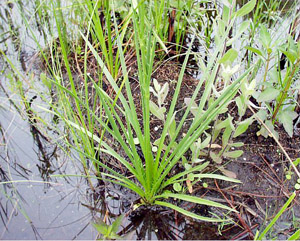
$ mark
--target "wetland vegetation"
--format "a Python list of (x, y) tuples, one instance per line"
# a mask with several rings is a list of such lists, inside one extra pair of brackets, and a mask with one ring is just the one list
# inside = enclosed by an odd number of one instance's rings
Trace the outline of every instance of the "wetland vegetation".
[(1, 239), (211, 239), (283, 239), (298, 240), (300, 236), (300, 61), (300, 5), (298, 1), (252, 0), (130, 0), (112, 0), (42, 1), (38, 0), (10, 1), (0, 2), (0, 82), (0, 158), (0, 216), (3, 227), (0, 231)]

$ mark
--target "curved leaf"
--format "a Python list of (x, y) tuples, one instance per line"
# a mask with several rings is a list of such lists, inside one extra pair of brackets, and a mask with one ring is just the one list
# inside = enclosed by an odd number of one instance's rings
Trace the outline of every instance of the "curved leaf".
[(182, 194), (177, 194), (166, 192), (158, 196), (155, 197), (157, 198), (161, 198), (159, 197), (166, 198), (174, 198), (194, 203), (208, 206), (222, 208), (231, 211), (236, 212), (235, 210), (225, 205), (209, 200), (193, 196)]
[(166, 202), (160, 201), (155, 201), (155, 204), (162, 206), (164, 206), (172, 209), (178, 212), (183, 214), (183, 215), (191, 217), (202, 221), (209, 222), (221, 222), (230, 221), (230, 219), (226, 220), (223, 219), (213, 218), (201, 216), (185, 210), (177, 206)]

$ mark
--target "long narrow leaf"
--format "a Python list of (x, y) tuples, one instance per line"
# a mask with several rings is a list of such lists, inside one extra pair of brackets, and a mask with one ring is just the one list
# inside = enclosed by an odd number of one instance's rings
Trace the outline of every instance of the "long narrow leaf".
[(186, 216), (191, 217), (195, 219), (207, 222), (221, 222), (230, 221), (228, 220), (221, 219), (215, 218), (213, 218), (201, 216), (185, 210), (177, 206), (166, 202), (160, 201), (155, 201), (155, 204), (162, 206), (164, 206), (172, 209), (180, 213), (181, 213)]

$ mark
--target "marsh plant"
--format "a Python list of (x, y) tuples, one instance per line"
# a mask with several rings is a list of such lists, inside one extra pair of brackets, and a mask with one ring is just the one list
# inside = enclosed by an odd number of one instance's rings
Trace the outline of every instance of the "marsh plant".
[[(192, 195), (192, 186), (206, 178), (217, 179), (238, 183), (221, 165), (222, 158), (238, 158), (243, 152), (239, 150), (231, 150), (243, 144), (230, 141), (244, 133), (253, 121), (252, 117), (244, 118), (250, 98), (255, 95), (258, 81), (254, 78), (264, 62), (266, 73), (268, 72), (268, 63), (278, 49), (288, 57), (289, 66), (284, 78), (282, 91), (276, 95), (277, 104), (274, 109), (274, 120), (277, 116), (276, 109), (283, 111), (281, 99), (286, 99), (285, 85), (289, 87), (292, 80), (289, 76), (298, 70), (298, 57), (299, 45), (290, 40), (286, 45), (276, 46), (276, 50), (265, 26), (259, 26), (254, 29), (260, 29), (260, 49), (250, 46), (244, 49), (258, 56), (252, 58), (242, 67), (238, 55), (244, 47), (234, 43), (254, 25), (250, 19), (236, 26), (237, 22), (252, 11), (256, 5), (256, 0), (249, 1), (244, 5), (238, 7), (235, 0), (222, 0), (222, 9), (217, 11), (215, 18), (211, 20), (210, 27), (205, 36), (206, 40), (213, 36), (213, 41), (207, 42), (205, 55), (192, 52), (193, 40), (202, 38), (198, 29), (193, 27), (186, 31), (192, 36), (191, 41), (187, 47), (179, 76), (175, 81), (175, 86), (170, 101), (166, 101), (170, 88), (170, 83), (153, 79), (153, 74), (157, 59), (158, 47), (167, 53), (169, 48), (165, 45), (168, 28), (163, 25), (169, 10), (166, 6), (175, 8), (178, 15), (177, 21), (186, 20), (181, 26), (187, 26), (189, 20), (186, 13), (194, 7), (199, 7), (199, 11), (205, 11), (191, 1), (184, 9), (178, 2), (174, 6), (168, 1), (132, 1), (122, 4), (118, 1), (85, 1), (77, 3), (74, 12), (81, 15), (77, 18), (85, 21), (79, 27), (77, 39), (72, 46), (68, 38), (70, 31), (63, 18), (63, 8), (60, 1), (51, 1), (52, 12), (59, 37), (53, 43), (53, 49), (46, 55), (44, 50), (40, 47), (41, 53), (49, 71), (48, 75), (42, 74), (41, 80), (55, 96), (55, 101), (50, 103), (50, 110), (46, 110), (54, 115), (58, 121), (64, 121), (67, 134), (62, 137), (72, 150), (76, 150), (84, 169), (84, 174), (93, 189), (92, 178), (108, 182), (116, 183), (136, 193), (140, 198), (138, 205), (159, 205), (173, 209), (187, 216), (208, 222), (224, 222), (223, 218), (202, 216), (186, 210), (179, 206), (180, 201), (221, 208), (227, 211), (235, 211), (228, 206)], [(184, 74), (190, 57), (196, 58), (201, 75), (199, 81), (190, 98), (186, 98), (184, 108), (178, 108), (183, 82)], [(256, 92), (269, 108), (268, 101), (265, 92), (274, 92), (273, 85), (263, 81), (262, 88)], [(153, 119), (161, 121), (163, 127), (159, 138), (154, 140), (151, 135), (153, 131), (150, 124)], [(132, 76), (127, 57), (128, 51), (135, 56), (137, 68), (135, 77)], [(204, 173), (210, 164), (206, 157), (213, 159), (213, 164), (226, 175)], [(238, 120), (233, 121), (233, 117), (228, 114), (222, 119), (230, 104), (236, 105), (238, 110)], [(75, 79), (73, 57), (80, 63), (79, 77)], [(96, 66), (96, 72), (91, 75), (89, 67), (91, 55)], [(178, 44), (186, 33), (177, 26)], [(104, 225), (105, 235), (115, 234), (115, 230), (111, 230)], [(138, 83), (138, 88), (132, 88), (133, 77)], [(126, 8), (127, 14), (121, 20), (115, 16), (124, 14)], [(187, 152), (192, 152), (191, 161), (187, 157)], [(214, 143), (219, 137), (221, 144)], [(287, 132), (291, 131), (288, 124)], [(186, 184), (190, 194), (187, 194)]]
[[(229, 37), (231, 29), (237, 19), (249, 13), (254, 7), (257, 1), (253, 0), (237, 10), (235, 1), (226, 1), (222, 15), (218, 16), (212, 24), (215, 30), (216, 46), (214, 51), (205, 62), (199, 57), (201, 73), (201, 78), (186, 106), (180, 113), (180, 119), (178, 119), (179, 112), (176, 108), (189, 56), (195, 54), (191, 52), (192, 42), (189, 46), (178, 78), (171, 101), (167, 106), (164, 102), (169, 88), (168, 83), (161, 85), (152, 78), (153, 68), (155, 61), (157, 45), (164, 46), (158, 34), (159, 30), (155, 24), (156, 20), (152, 13), (157, 5), (152, 5), (145, 1), (131, 1), (127, 26), (132, 25), (133, 43), (137, 65), (137, 78), (139, 85), (139, 103), (134, 99), (130, 81), (131, 77), (125, 60), (124, 29), (118, 25), (114, 10), (114, 4), (110, 5), (112, 12), (112, 21), (110, 26), (114, 29), (114, 46), (117, 50), (112, 64), (111, 53), (99, 55), (95, 41), (99, 41), (103, 53), (105, 46), (111, 48), (102, 41), (104, 32), (97, 32), (98, 19), (93, 14), (99, 5), (87, 4), (88, 12), (90, 16), (85, 32), (79, 32), (85, 45), (80, 49), (84, 50), (83, 54), (84, 68), (82, 78), (83, 87), (81, 92), (77, 89), (70, 65), (64, 31), (65, 26), (60, 19), (61, 14), (59, 8), (53, 3), (53, 10), (58, 30), (61, 53), (68, 80), (63, 80), (59, 72), (54, 74), (51, 82), (57, 92), (60, 105), (52, 106), (52, 112), (65, 122), (68, 127), (72, 138), (65, 140), (78, 152), (85, 170), (85, 175), (89, 179), (93, 177), (118, 184), (131, 190), (140, 196), (139, 205), (159, 205), (173, 209), (187, 216), (205, 221), (216, 222), (224, 222), (223, 218), (201, 216), (181, 208), (172, 199), (221, 208), (231, 211), (235, 211), (222, 204), (194, 196), (185, 194), (186, 190), (177, 188), (188, 180), (195, 183), (204, 178), (212, 178), (239, 183), (238, 180), (221, 175), (203, 173), (208, 165), (208, 161), (196, 161), (182, 171), (178, 171), (175, 167), (185, 159), (185, 155), (206, 132), (217, 116), (225, 110), (230, 102), (232, 102), (242, 85), (245, 85), (252, 66), (244, 71), (236, 68), (235, 75), (222, 71), (225, 78), (221, 81), (220, 76), (222, 68), (231, 69), (238, 51), (231, 48), (232, 42)], [(150, 122), (153, 118), (157, 118), (163, 122), (163, 127), (159, 140), (152, 140), (151, 135)], [(98, 65), (100, 79), (96, 80), (88, 72), (87, 60), (91, 52)], [(101, 84), (105, 80), (113, 92), (107, 93)], [(116, 82), (116, 67), (121, 66), (121, 78)], [(201, 99), (195, 107), (195, 101), (201, 90)], [(125, 170), (130, 173), (132, 177), (125, 176), (120, 170)], [(194, 116), (193, 120), (187, 123), (191, 112)], [(241, 34), (245, 29), (244, 25), (237, 34)], [(188, 123), (188, 128), (183, 132), (183, 126)], [(109, 38), (111, 33), (107, 30), (106, 34)], [(88, 161), (92, 161), (93, 166), (89, 166)], [(155, 96), (156, 100), (151, 99), (151, 94)], [(224, 83), (217, 89), (220, 82)], [(225, 154), (230, 155), (224, 148)], [(91, 175), (93, 169), (95, 174)], [(177, 191), (173, 192), (172, 187)]]

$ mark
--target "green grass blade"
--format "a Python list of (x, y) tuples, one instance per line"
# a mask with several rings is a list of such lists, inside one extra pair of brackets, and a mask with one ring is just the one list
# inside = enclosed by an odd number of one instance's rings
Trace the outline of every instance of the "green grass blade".
[(155, 204), (162, 206), (164, 206), (172, 209), (186, 216), (199, 220), (207, 222), (221, 222), (230, 221), (228, 220), (221, 219), (215, 218), (213, 218), (201, 216), (185, 210), (177, 206), (166, 202), (160, 201), (155, 201)]
[(299, 240), (300, 238), (300, 229), (298, 230), (292, 235), (287, 239), (289, 240)]
[(265, 228), (261, 234), (259, 235), (258, 240), (262, 240), (266, 235), (268, 232), (274, 225), (278, 219), (288, 207), (291, 202), (293, 201), (296, 196), (296, 192), (293, 192), (293, 193), (289, 198), (287, 201), (276, 215), (272, 220), (269, 225)]
[(225, 209), (233, 212), (237, 212), (237, 211), (225, 205), (209, 200), (189, 195), (183, 194), (178, 194), (167, 192), (166, 192), (162, 194), (155, 197), (158, 198), (172, 198), (190, 202), (203, 205)]
[(196, 178), (200, 178), (200, 179), (204, 178), (208, 178), (221, 180), (237, 183), (243, 183), (239, 180), (234, 178), (231, 178), (226, 176), (215, 174), (194, 174), (195, 179)]
[(206, 162), (201, 165), (197, 165), (197, 166), (179, 173), (171, 177), (164, 182), (162, 184), (162, 189), (174, 183), (178, 180), (184, 176), (189, 175), (187, 174), (192, 173), (199, 172), (206, 168), (209, 164), (209, 162)]

